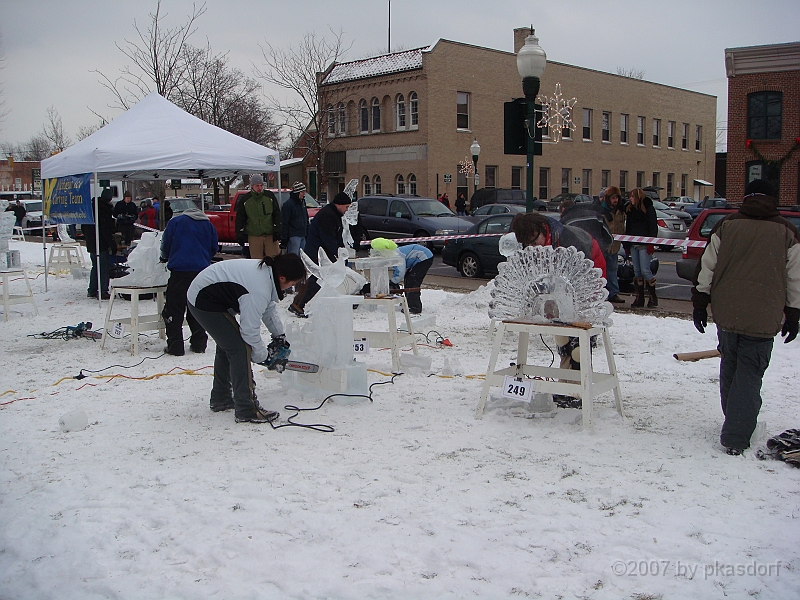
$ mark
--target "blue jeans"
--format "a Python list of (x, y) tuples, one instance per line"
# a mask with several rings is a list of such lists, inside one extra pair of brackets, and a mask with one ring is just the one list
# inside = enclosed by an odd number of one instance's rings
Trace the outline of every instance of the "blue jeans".
[[(109, 251), (100, 249), (99, 258), (101, 294), (107, 294), (109, 289)], [(92, 265), (90, 276), (88, 291), (88, 295), (93, 296), (97, 295), (97, 255), (94, 253), (90, 253)]]
[(634, 269), (634, 273), (637, 278), (642, 278), (646, 281), (651, 281), (654, 277), (650, 269), (651, 255), (647, 253), (647, 245), (633, 245), (630, 251)]
[(289, 238), (287, 248), (287, 253), (292, 254), (299, 255), (300, 250), (305, 248), (306, 237), (294, 236)]
[(606, 287), (610, 298), (616, 295), (620, 292), (617, 273), (618, 269), (618, 253), (604, 254), (604, 256), (606, 263)]

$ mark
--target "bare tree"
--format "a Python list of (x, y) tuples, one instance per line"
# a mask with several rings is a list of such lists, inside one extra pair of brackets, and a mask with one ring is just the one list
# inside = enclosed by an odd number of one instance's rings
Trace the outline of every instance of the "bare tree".
[(153, 91), (166, 98), (172, 100), (183, 79), (184, 72), (187, 66), (185, 49), (189, 38), (196, 30), (195, 23), (206, 11), (205, 3), (199, 7), (192, 5), (192, 12), (185, 23), (171, 28), (165, 27), (163, 21), (167, 15), (161, 13), (161, 0), (158, 0), (155, 12), (151, 13), (149, 24), (143, 30), (134, 20), (134, 26), (138, 39), (130, 40), (126, 39), (124, 45), (116, 44), (118, 48), (132, 63), (123, 68), (117, 78), (113, 79), (98, 71), (101, 78), (101, 84), (113, 93), (120, 108), (127, 109), (138, 100)]
[(86, 126), (80, 126), (76, 136), (78, 142), (88, 137), (106, 125), (107, 123), (106, 119), (101, 119), (101, 122)]
[[(288, 128), (290, 137), (308, 139), (309, 150), (315, 157), (318, 174), (322, 175), (322, 162), (325, 151), (331, 140), (326, 134), (327, 115), (325, 109), (328, 103), (325, 90), (319, 85), (321, 75), (330, 65), (338, 60), (351, 46), (344, 47), (342, 30), (337, 33), (332, 31), (333, 39), (329, 40), (324, 37), (317, 37), (315, 33), (306, 33), (298, 46), (284, 50), (276, 48), (267, 42), (265, 46), (261, 46), (265, 64), (263, 69), (256, 69), (256, 76), (268, 82), (295, 93), (297, 99), (293, 102), (283, 103), (273, 97), (270, 102), (282, 117), (282, 126)], [(320, 190), (313, 190), (317, 195)], [(318, 178), (318, 186), (322, 183)]]
[(633, 79), (644, 80), (645, 70), (632, 67), (631, 68), (617, 67), (617, 74), (621, 76), (628, 77)]
[(47, 108), (47, 120), (44, 125), (41, 134), (47, 141), (50, 147), (49, 150), (52, 152), (60, 152), (72, 145), (72, 141), (69, 135), (65, 133), (60, 115), (54, 106)]

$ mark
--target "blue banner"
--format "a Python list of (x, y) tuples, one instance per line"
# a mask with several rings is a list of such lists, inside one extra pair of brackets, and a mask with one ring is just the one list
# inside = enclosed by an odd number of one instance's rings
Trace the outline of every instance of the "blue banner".
[(47, 179), (43, 180), (43, 187), (44, 215), (49, 217), (49, 223), (62, 224), (93, 224), (94, 220), (91, 198), (91, 174)]

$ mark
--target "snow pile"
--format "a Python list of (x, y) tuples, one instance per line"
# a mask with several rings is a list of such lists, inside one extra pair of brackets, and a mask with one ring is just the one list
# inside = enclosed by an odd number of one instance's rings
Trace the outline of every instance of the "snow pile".
[[(452, 349), (421, 346), (420, 353), (432, 358), (435, 371), (458, 362), (466, 376), (446, 377), (405, 374), (372, 390), (374, 401), (333, 401), (297, 421), (333, 425), (335, 433), (234, 423), (232, 412), (212, 413), (208, 408), (214, 344), (205, 355), (165, 356), (126, 370), (117, 366), (101, 372), (121, 377), (70, 379), (81, 371), (140, 362), (129, 356), (129, 340), (109, 340), (105, 350), (89, 339), (41, 341), (28, 335), (89, 320), (100, 326), (105, 315), (86, 296), (86, 281), (52, 278), (45, 294), (41, 275), (33, 283), (40, 315), (34, 318), (24, 305), (13, 307), (8, 323), (0, 321), (3, 373), (0, 406), (0, 596), (7, 598), (421, 598), (576, 597), (597, 599), (642, 598), (793, 598), (800, 587), (800, 554), (796, 540), (800, 472), (782, 463), (724, 455), (717, 441), (721, 420), (717, 384), (718, 360), (679, 364), (671, 353), (713, 348), (714, 334), (698, 335), (689, 321), (618, 313), (611, 331), (628, 420), (618, 418), (610, 393), (596, 401), (594, 433), (580, 430), (580, 410), (563, 409), (552, 419), (525, 419), (519, 406), (491, 402), (482, 421), (473, 418), (480, 392), (489, 353), (486, 289), (465, 296), (434, 290), (423, 292), (424, 313), (436, 315), (438, 333), (454, 342)], [(800, 345), (776, 343), (764, 384), (762, 417), (769, 436), (797, 425), (796, 376)], [(262, 404), (287, 416), (286, 403), (308, 404), (282, 393), (278, 377), (256, 368), (257, 392)], [(374, 348), (366, 358), (371, 382), (389, 381), (390, 352)], [(63, 433), (58, 418), (80, 408), (88, 415), (88, 428)], [(32, 272), (41, 266), (41, 246), (11, 242)], [(386, 315), (358, 309), (355, 327), (381, 326)], [(143, 357), (160, 355), (164, 341), (152, 336), (142, 339)], [(531, 361), (550, 364), (551, 353), (542, 342), (531, 345)], [(508, 336), (500, 361), (511, 361), (516, 341)], [(593, 353), (599, 370), (605, 366), (602, 349)]]

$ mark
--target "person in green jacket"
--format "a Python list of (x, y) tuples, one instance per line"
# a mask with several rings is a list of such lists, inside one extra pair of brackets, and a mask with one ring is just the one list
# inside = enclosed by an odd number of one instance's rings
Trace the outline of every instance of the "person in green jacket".
[(274, 257), (280, 254), (281, 218), (281, 210), (277, 199), (271, 191), (265, 189), (262, 175), (257, 174), (250, 177), (250, 185), (251, 191), (240, 199), (236, 208), (236, 226), (237, 240), (240, 244), (249, 243), (250, 258), (259, 259), (266, 257)]

